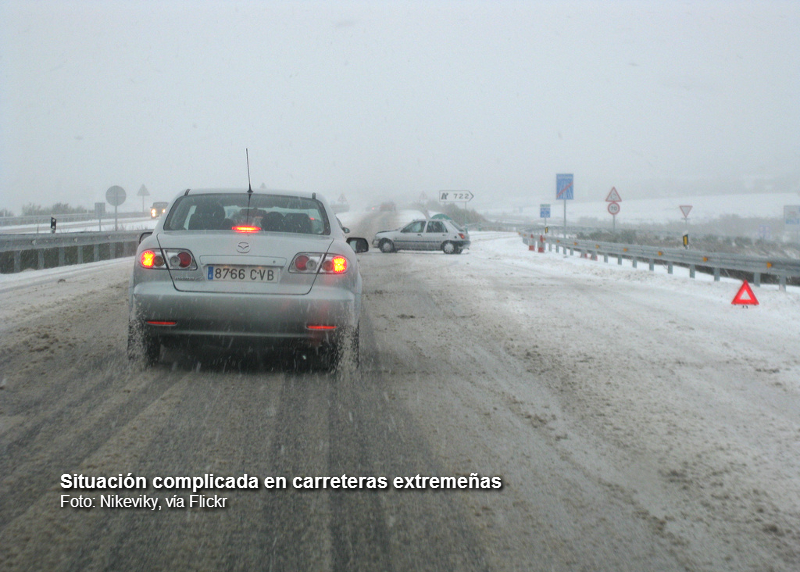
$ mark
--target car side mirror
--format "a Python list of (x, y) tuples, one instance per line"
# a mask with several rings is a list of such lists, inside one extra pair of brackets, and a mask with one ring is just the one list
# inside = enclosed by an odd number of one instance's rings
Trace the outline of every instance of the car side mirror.
[(352, 238), (347, 238), (347, 242), (353, 250), (357, 253), (366, 252), (369, 250), (369, 246), (368, 242), (365, 238), (351, 237)]
[(153, 231), (146, 231), (142, 233), (141, 233), (139, 237), (138, 243), (141, 244), (144, 239), (149, 236), (153, 234)]

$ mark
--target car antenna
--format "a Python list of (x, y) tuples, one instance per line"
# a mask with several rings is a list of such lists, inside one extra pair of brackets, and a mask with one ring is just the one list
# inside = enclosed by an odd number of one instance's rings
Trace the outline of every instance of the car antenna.
[(247, 210), (246, 225), (249, 225), (250, 211), (250, 200), (253, 193), (251, 182), (249, 160), (249, 151), (246, 147), (247, 172), (248, 176), (248, 201)]

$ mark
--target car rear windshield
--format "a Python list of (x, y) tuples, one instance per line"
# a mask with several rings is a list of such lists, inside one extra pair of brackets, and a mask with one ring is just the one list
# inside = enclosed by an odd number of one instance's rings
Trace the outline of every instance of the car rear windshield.
[(330, 225), (322, 203), (314, 199), (300, 197), (277, 195), (253, 194), (249, 201), (246, 193), (239, 194), (203, 194), (182, 196), (176, 201), (165, 222), (164, 229), (170, 231), (213, 230), (232, 231), (233, 227), (243, 225), (254, 226), (264, 231), (324, 235), (330, 234)]

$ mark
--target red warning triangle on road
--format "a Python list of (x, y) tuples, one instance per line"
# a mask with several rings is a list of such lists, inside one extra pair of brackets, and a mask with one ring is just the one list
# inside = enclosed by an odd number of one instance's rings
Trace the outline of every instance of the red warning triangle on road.
[(745, 280), (731, 303), (734, 305), (758, 305), (759, 303), (750, 286), (746, 280)]

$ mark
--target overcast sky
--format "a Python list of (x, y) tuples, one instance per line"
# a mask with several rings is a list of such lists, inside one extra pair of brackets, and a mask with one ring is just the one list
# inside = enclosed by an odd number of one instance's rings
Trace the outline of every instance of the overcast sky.
[(253, 184), (356, 196), (434, 195), (438, 189), (471, 189), (479, 206), (506, 196), (533, 204), (554, 199), (556, 173), (574, 173), (576, 198), (603, 198), (613, 184), (625, 198), (664, 191), (647, 181), (717, 179), (766, 177), (800, 173), (800, 1), (696, 2), (583, 1), (469, 2), (257, 2), (0, 0), (0, 206), (19, 212), (23, 203), (51, 204), (59, 201), (91, 207), (112, 184), (124, 187), (130, 196), (122, 210), (142, 205), (135, 194), (144, 183), (152, 195), (147, 200), (169, 199), (186, 187), (247, 186), (245, 147), (250, 149)]

